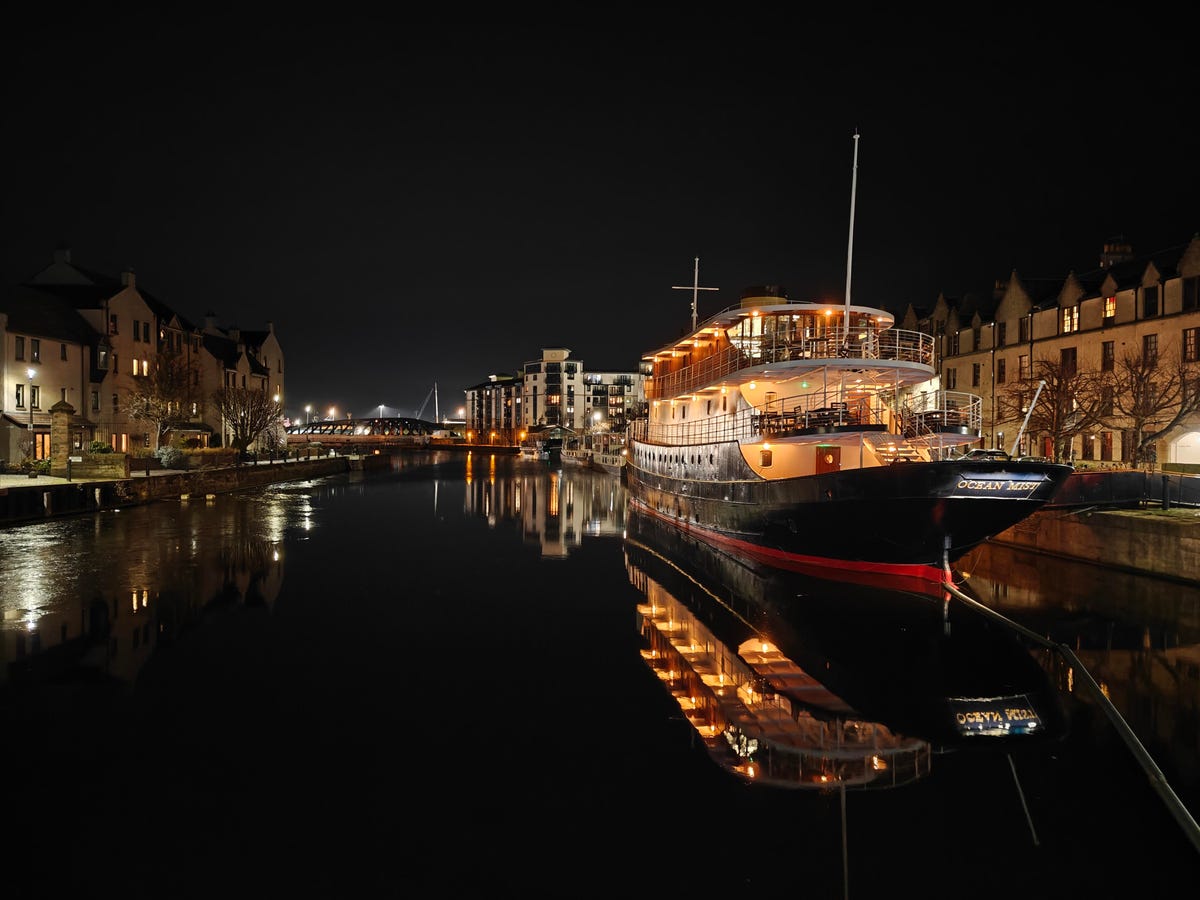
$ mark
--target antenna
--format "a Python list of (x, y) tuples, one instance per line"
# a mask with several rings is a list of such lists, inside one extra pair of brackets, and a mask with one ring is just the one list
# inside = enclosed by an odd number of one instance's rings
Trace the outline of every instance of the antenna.
[(852, 182), (847, 259), (844, 317), (843, 326), (844, 331), (843, 344), (843, 349), (848, 351), (849, 341), (851, 290), (851, 267), (853, 244), (856, 192), (858, 146), (859, 136), (857, 128), (853, 136), (854, 144), (854, 149), (852, 171)]
[(697, 324), (697, 295), (699, 290), (719, 290), (719, 288), (713, 287), (700, 287), (698, 284), (698, 271), (699, 259), (697, 256), (694, 260), (694, 283), (690, 286), (672, 286), (672, 289), (677, 289), (692, 290), (693, 294), (691, 309), (692, 315), (692, 330), (695, 331)]

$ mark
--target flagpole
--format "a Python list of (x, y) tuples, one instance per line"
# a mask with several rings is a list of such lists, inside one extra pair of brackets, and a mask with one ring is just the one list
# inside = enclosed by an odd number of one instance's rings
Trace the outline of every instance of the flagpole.
[(849, 350), (850, 307), (851, 303), (851, 274), (856, 198), (857, 165), (859, 136), (857, 129), (853, 135), (854, 145), (852, 176), (848, 245), (843, 330), (843, 350)]

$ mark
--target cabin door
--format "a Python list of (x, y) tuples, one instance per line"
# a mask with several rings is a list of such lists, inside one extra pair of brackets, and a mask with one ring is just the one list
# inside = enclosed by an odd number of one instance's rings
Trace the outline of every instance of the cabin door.
[(816, 463), (815, 470), (816, 474), (821, 474), (840, 470), (840, 452), (841, 448), (837, 446), (818, 446), (816, 449)]

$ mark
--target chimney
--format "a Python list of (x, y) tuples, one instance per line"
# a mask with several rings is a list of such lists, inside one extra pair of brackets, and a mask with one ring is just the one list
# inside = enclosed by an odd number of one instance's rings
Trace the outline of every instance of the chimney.
[(204, 319), (204, 332), (212, 334), (216, 334), (218, 330), (216, 323), (215, 313), (211, 312), (205, 312)]
[(1107, 269), (1116, 264), (1133, 258), (1133, 249), (1131, 244), (1126, 241), (1122, 235), (1109, 240), (1104, 243), (1100, 264), (1101, 269)]
[(136, 287), (136, 279), (132, 267), (128, 267), (121, 275), (121, 282), (124, 287)]
[(71, 252), (69, 247), (65, 243), (62, 243), (54, 250), (53, 259), (54, 264), (71, 264)]

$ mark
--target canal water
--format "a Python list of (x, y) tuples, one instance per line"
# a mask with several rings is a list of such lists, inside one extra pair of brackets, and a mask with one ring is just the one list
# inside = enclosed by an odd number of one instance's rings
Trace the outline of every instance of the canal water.
[[(295, 482), (203, 500), (177, 500), (0, 530), (2, 773), (8, 827), (6, 887), (17, 897), (97, 890), (163, 898), (283, 892), (308, 896), (488, 895), (655, 898), (674, 891), (784, 892), (795, 897), (1172, 897), (1200, 877), (1200, 852), (1188, 824), (1200, 811), (1200, 590), (986, 546), (963, 560), (963, 591), (1047, 643), (1002, 626), (961, 599), (923, 596), (898, 585), (850, 585), (748, 568), (631, 509), (620, 481), (604, 473), (480, 453), (415, 452), (394, 458), (390, 471)], [(775, 732), (744, 724), (734, 738), (706, 742), (704, 729), (738, 701), (786, 713)], [(701, 671), (701, 657), (734, 668), (760, 651), (763, 665), (734, 697)]]

